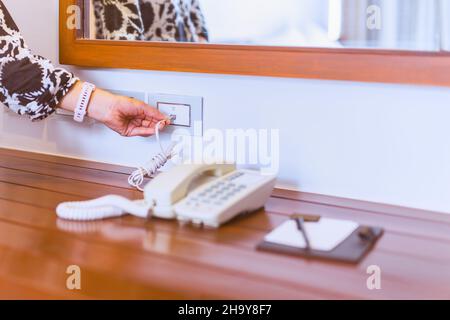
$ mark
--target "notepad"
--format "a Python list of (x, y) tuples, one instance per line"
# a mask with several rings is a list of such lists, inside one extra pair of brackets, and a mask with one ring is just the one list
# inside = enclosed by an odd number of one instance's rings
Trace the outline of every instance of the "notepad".
[[(305, 222), (304, 224), (306, 232), (310, 241), (311, 249), (322, 251), (332, 251), (341, 243), (351, 235), (359, 226), (356, 222), (323, 218), (318, 222)], [(306, 243), (294, 220), (288, 220), (265, 237), (265, 241), (271, 243), (287, 246), (301, 248), (306, 248)]]

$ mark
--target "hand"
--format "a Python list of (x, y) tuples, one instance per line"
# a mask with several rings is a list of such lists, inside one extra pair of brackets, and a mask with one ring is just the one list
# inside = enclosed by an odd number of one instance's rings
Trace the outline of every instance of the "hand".
[[(162, 131), (166, 125), (170, 124), (170, 120), (158, 110), (138, 100), (113, 94), (97, 88), (93, 93), (87, 110), (88, 116), (104, 124), (121, 135), (127, 137), (142, 136), (146, 137), (155, 134), (156, 130), (156, 124), (161, 121), (167, 120), (159, 125)], [(82, 83), (79, 81), (61, 101), (59, 107), (69, 111), (74, 111), (76, 104), (82, 88)]]
[(164, 115), (156, 109), (138, 100), (131, 98), (120, 96), (116, 96), (114, 102), (103, 115), (101, 121), (107, 126), (121, 135), (127, 137), (142, 136), (147, 137), (155, 134), (157, 122), (164, 121), (160, 125), (160, 130), (163, 130), (166, 125), (170, 123), (166, 116)]

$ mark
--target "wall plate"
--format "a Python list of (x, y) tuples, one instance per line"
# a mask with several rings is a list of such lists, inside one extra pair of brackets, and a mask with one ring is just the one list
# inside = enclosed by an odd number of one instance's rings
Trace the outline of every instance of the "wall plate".
[[(181, 125), (172, 125), (164, 131), (169, 134), (175, 132), (179, 134), (188, 134), (192, 136), (203, 136), (203, 105), (204, 101), (203, 97), (162, 94), (156, 94), (148, 93), (148, 104), (157, 108), (164, 112), (170, 112), (170, 106), (179, 107), (181, 113), (182, 111), (182, 119), (175, 120), (175, 123), (179, 123)], [(184, 114), (188, 109), (191, 115)], [(185, 120), (189, 118), (189, 121)]]

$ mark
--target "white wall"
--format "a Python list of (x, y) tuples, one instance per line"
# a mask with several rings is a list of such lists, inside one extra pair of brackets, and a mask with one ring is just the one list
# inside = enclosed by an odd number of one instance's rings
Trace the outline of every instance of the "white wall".
[[(282, 128), (280, 184), (305, 191), (450, 212), (450, 89), (441, 88), (287, 79), (115, 70), (93, 70), (75, 69), (78, 75), (101, 86), (117, 89), (137, 90), (205, 96), (206, 101), (205, 120), (206, 127), (231, 128), (245, 127)], [(65, 155), (121, 164), (137, 165), (157, 150), (151, 139), (127, 139), (119, 137), (100, 126), (79, 126), (69, 121), (54, 118), (44, 123), (31, 123), (23, 119), (3, 113), (0, 123), (0, 145), (8, 147)], [(31, 47), (38, 53), (57, 61), (57, 0), (3, 0), (12, 13)]]

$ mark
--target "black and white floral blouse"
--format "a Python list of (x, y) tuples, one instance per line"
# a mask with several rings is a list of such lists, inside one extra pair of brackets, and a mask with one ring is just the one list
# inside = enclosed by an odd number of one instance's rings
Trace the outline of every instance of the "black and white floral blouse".
[(191, 42), (204, 42), (208, 41), (208, 34), (203, 14), (200, 7), (199, 0), (92, 0), (96, 22), (95, 27), (95, 36), (97, 39), (120, 40), (168, 41)]
[(76, 82), (78, 79), (69, 72), (63, 69), (54, 67), (50, 61), (40, 56), (33, 55), (30, 50), (26, 45), (16, 25), (1, 0), (0, 1), (0, 102), (5, 105), (13, 111), (21, 115), (26, 115), (33, 120), (40, 120), (45, 118), (54, 112), (59, 102)]

